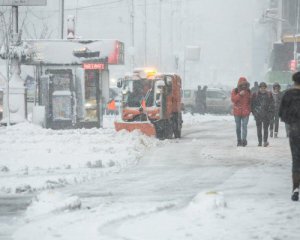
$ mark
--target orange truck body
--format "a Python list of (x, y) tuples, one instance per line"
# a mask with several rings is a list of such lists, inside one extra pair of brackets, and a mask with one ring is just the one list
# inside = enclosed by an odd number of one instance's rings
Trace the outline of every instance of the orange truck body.
[[(115, 128), (117, 131), (124, 130), (130, 131), (139, 130), (143, 133), (149, 136), (155, 136), (161, 139), (172, 138), (172, 137), (179, 138), (181, 137), (182, 120), (181, 107), (182, 109), (181, 98), (181, 78), (175, 74), (151, 74), (153, 75), (142, 78), (136, 78), (131, 82), (138, 81), (144, 81), (151, 85), (148, 90), (149, 95), (154, 95), (153, 100), (147, 105), (144, 103), (149, 99), (142, 98), (140, 106), (131, 107), (125, 101), (126, 95), (123, 95), (122, 111), (121, 120), (115, 122)], [(126, 78), (122, 81), (126, 82)], [(136, 94), (134, 90), (132, 94)], [(126, 87), (122, 86), (125, 90)]]

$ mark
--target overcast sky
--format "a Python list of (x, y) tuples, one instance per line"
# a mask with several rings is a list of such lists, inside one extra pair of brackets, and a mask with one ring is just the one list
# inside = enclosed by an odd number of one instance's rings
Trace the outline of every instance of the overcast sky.
[[(266, 26), (259, 26), (255, 24), (266, 6), (267, 0), (147, 0), (147, 24), (145, 24), (145, 0), (135, 0), (135, 30), (134, 34), (135, 44), (135, 59), (137, 67), (145, 65), (145, 25), (147, 28), (147, 65), (157, 67), (160, 71), (171, 72), (178, 72), (186, 77), (186, 85), (208, 84), (212, 85), (223, 84), (233, 85), (241, 75), (251, 77), (253, 57), (253, 39), (261, 41), (262, 49), (267, 46), (263, 39), (264, 35), (260, 33), (260, 38), (257, 38), (257, 33), (266, 31)], [(76, 34), (83, 38), (101, 39), (106, 38), (119, 39), (125, 43), (127, 53), (131, 45), (130, 20), (130, 0), (65, 0), (65, 16), (73, 14), (76, 18)], [(59, 0), (48, 0), (48, 5), (44, 7), (22, 7), (20, 21), (22, 22), (25, 16), (24, 38), (38, 38), (41, 34), (43, 28), (48, 27), (46, 36), (52, 38), (60, 38)], [(186, 74), (184, 74), (184, 48), (190, 45), (196, 45), (201, 47), (201, 57), (199, 62), (185, 61)], [(124, 71), (130, 69), (129, 59), (127, 55), (127, 63)], [(159, 15), (160, 3), (161, 9), (162, 23), (160, 28), (160, 19)], [(159, 51), (160, 45), (161, 38), (161, 62)], [(178, 65), (175, 64), (178, 57)]]

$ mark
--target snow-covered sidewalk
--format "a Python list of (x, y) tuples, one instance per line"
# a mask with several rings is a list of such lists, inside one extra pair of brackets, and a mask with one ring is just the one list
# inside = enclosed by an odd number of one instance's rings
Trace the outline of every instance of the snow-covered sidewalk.
[[(143, 135), (138, 132), (131, 133), (123, 132), (116, 133), (113, 127), (114, 116), (106, 116), (104, 120), (105, 129), (88, 129), (58, 130), (44, 129), (38, 126), (28, 123), (24, 123), (9, 127), (0, 127), (0, 193), (20, 193), (46, 189), (57, 188), (71, 184), (75, 184), (92, 180), (113, 172), (117, 172), (125, 168), (136, 165), (145, 152), (156, 146), (165, 144), (167, 141), (163, 142)], [(191, 126), (198, 123), (210, 121), (216, 118), (212, 115), (193, 115), (188, 114), (184, 116), (185, 126)], [(220, 116), (217, 120), (226, 119), (231, 116)]]
[[(0, 193), (13, 193), (28, 192), (45, 189), (61, 187), (66, 185), (79, 183), (97, 178), (112, 172), (117, 172), (125, 168), (136, 165), (145, 152), (152, 147), (163, 143), (156, 139), (147, 137), (138, 132), (135, 132), (130, 134), (124, 131), (117, 133), (112, 128), (102, 129), (51, 130), (42, 128), (29, 123), (23, 123), (13, 126), (0, 128)], [(107, 125), (111, 126), (113, 118), (107, 119)]]
[(141, 240), (180, 240), (184, 239), (225, 240), (248, 240), (252, 239), (267, 240), (298, 240), (300, 235), (299, 223), (300, 219), (298, 212), (299, 204), (290, 201), (291, 184), (290, 173), (291, 162), (288, 142), (282, 129), (279, 139), (270, 139), (271, 146), (267, 148), (257, 148), (256, 131), (253, 120), (251, 120), (249, 130), (249, 146), (245, 148), (236, 148), (235, 141), (234, 122), (232, 116), (185, 116), (188, 131), (184, 131), (184, 137), (181, 141), (176, 140), (149, 152), (152, 154), (141, 159), (140, 166), (128, 172), (124, 172), (105, 179), (104, 183), (97, 182), (96, 186), (84, 185), (69, 191), (46, 191), (36, 197), (25, 213), (26, 224), (14, 233), (14, 239), (21, 240), (43, 239), (47, 240), (59, 238), (65, 240), (93, 239), (115, 240), (122, 239)]

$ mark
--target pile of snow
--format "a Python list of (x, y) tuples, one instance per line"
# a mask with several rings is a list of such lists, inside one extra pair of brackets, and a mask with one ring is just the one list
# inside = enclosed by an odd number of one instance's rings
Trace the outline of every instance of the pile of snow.
[(125, 131), (117, 132), (113, 129), (85, 129), (57, 130), (45, 129), (35, 125), (27, 123), (22, 123), (14, 126), (0, 128), (0, 133), (1, 137), (0, 142), (0, 191), (8, 193), (33, 191), (43, 189), (62, 187), (68, 184), (78, 183), (91, 180), (100, 177), (109, 172), (117, 172), (121, 169), (136, 165), (145, 152), (153, 147), (163, 144), (156, 139), (148, 137), (138, 132), (129, 133)]
[(55, 191), (45, 191), (34, 197), (32, 202), (30, 206), (27, 208), (26, 213), (27, 218), (30, 219), (42, 216), (51, 213), (56, 213), (64, 211), (76, 210), (81, 208), (81, 200), (76, 196), (68, 196), (62, 193)]
[(227, 204), (225, 200), (224, 195), (222, 192), (210, 191), (206, 191), (198, 194), (191, 202), (187, 208), (187, 212), (189, 212), (195, 214), (203, 213), (209, 211), (226, 208)]

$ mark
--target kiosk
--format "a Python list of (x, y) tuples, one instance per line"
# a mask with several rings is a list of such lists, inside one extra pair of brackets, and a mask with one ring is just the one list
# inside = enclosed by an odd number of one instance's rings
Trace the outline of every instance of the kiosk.
[(39, 122), (45, 127), (55, 129), (82, 128), (90, 128), (95, 127), (99, 128), (103, 126), (103, 116), (104, 108), (109, 99), (109, 64), (124, 64), (124, 44), (116, 40), (73, 40), (30, 40), (26, 41), (34, 55), (29, 59), (23, 59), (22, 64), (31, 65), (36, 66), (36, 74), (37, 84), (36, 89), (37, 103), (33, 108), (33, 118), (40, 118)]

